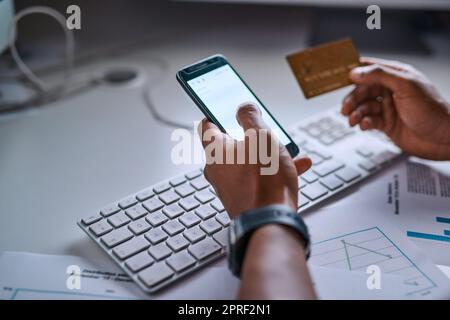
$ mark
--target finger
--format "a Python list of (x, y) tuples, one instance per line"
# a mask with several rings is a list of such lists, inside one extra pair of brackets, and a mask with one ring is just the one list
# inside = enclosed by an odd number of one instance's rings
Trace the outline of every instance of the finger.
[(360, 122), (364, 117), (364, 116), (371, 115), (379, 115), (381, 114), (383, 109), (382, 105), (383, 104), (376, 100), (371, 100), (365, 102), (360, 105), (350, 114), (349, 118), (349, 122), (350, 126), (354, 126)]
[(302, 174), (311, 168), (312, 164), (312, 162), (310, 158), (308, 157), (299, 157), (294, 159), (294, 163), (297, 171), (297, 174), (300, 175)]
[(349, 115), (356, 107), (358, 102), (356, 101), (361, 101), (367, 97), (369, 89), (368, 90), (369, 87), (365, 85), (359, 85), (353, 90), (344, 98), (341, 110), (342, 115)]
[(382, 117), (380, 116), (374, 115), (370, 115), (372, 116), (366, 116), (361, 120), (360, 125), (361, 130), (365, 131), (366, 130), (373, 130), (371, 129), (383, 130), (384, 125), (384, 121)]
[(203, 170), (203, 175), (208, 182), (211, 182), (209, 176), (209, 167), (206, 165)]
[(343, 115), (350, 115), (359, 105), (365, 101), (375, 99), (382, 94), (382, 87), (378, 85), (366, 86), (368, 85), (358, 85), (354, 90), (347, 95), (343, 101), (343, 103), (341, 111)]
[(200, 122), (200, 123), (198, 127), (198, 132), (200, 139), (202, 142), (204, 148), (210, 143), (213, 141), (213, 137), (217, 138), (218, 137), (224, 138), (223, 137), (224, 135), (222, 131), (214, 124), (205, 118)]
[(204, 118), (199, 124), (198, 129), (200, 135), (204, 133), (207, 130), (212, 130), (218, 134), (223, 132), (215, 125), (215, 124), (208, 120), (209, 119)]
[(246, 131), (249, 129), (268, 129), (268, 126), (264, 122), (262, 118), (262, 114), (259, 108), (253, 103), (247, 102), (239, 106), (237, 111), (236, 118), (240, 126)]
[(379, 85), (384, 86), (394, 92), (398, 91), (405, 87), (411, 80), (407, 73), (403, 72), (382, 65), (376, 64), (371, 65), (359, 67), (353, 69), (350, 73), (350, 77), (352, 81), (356, 84), (363, 85)]
[(388, 134), (392, 131), (395, 125), (395, 121), (397, 112), (395, 106), (392, 95), (386, 88), (382, 96), (383, 97), (382, 110), (382, 116), (384, 124), (384, 126), (383, 131)]
[(381, 65), (400, 71), (406, 71), (415, 73), (418, 72), (414, 67), (408, 64), (398, 61), (394, 60), (390, 60), (372, 57), (362, 57), (361, 56), (360, 61), (363, 65), (371, 65), (376, 64)]

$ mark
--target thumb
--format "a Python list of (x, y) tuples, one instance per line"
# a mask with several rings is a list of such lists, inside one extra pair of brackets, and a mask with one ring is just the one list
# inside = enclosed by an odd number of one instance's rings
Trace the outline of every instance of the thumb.
[(299, 157), (294, 159), (294, 163), (297, 171), (297, 174), (300, 175), (302, 174), (311, 168), (312, 164), (312, 162), (310, 158), (306, 157)]
[(240, 105), (237, 111), (236, 118), (240, 126), (246, 131), (251, 128), (256, 129), (268, 129), (267, 125), (264, 122), (262, 118), (262, 114), (259, 108), (255, 104), (248, 102)]
[(198, 134), (202, 143), (204, 148), (211, 142), (213, 138), (216, 139), (222, 138), (224, 135), (217, 126), (205, 118), (199, 123), (198, 128)]
[(372, 65), (358, 67), (353, 69), (350, 73), (350, 78), (355, 84), (366, 85), (380, 85), (386, 87), (392, 91), (395, 92), (399, 90), (405, 86), (410, 80), (407, 75), (399, 70), (394, 69), (383, 65), (375, 64), (370, 64)]

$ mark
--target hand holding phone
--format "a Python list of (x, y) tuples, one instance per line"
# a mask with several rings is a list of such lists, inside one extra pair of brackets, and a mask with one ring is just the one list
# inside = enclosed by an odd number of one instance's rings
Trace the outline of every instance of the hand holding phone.
[[(298, 176), (311, 168), (311, 160), (306, 157), (299, 157), (292, 159), (286, 148), (279, 148), (280, 152), (270, 165), (264, 167), (272, 172), (266, 174), (262, 172), (260, 163), (254, 164), (247, 163), (236, 165), (224, 165), (213, 163), (205, 164), (204, 175), (215, 189), (215, 193), (219, 196), (229, 215), (233, 220), (243, 212), (253, 209), (275, 204), (290, 206), (297, 211), (298, 193)], [(267, 127), (261, 117), (261, 113), (252, 103), (240, 106), (236, 116), (244, 130), (253, 129), (263, 129)], [(220, 132), (217, 126), (205, 119), (201, 123), (199, 135), (204, 136), (207, 131), (214, 132), (214, 141), (221, 140), (224, 144), (231, 139), (224, 133)], [(234, 152), (245, 144), (244, 140), (228, 145), (227, 151), (234, 148)], [(204, 142), (204, 146), (208, 146), (208, 142)]]
[(239, 105), (248, 102), (252, 103), (260, 109), (262, 114), (262, 118), (267, 125), (289, 152), (291, 157), (295, 157), (299, 152), (298, 147), (251, 90), (224, 57), (220, 55), (216, 55), (184, 68), (177, 73), (177, 79), (184, 89), (197, 105), (207, 118), (222, 130), (237, 140), (242, 140), (244, 136), (243, 131), (236, 119), (236, 112)]

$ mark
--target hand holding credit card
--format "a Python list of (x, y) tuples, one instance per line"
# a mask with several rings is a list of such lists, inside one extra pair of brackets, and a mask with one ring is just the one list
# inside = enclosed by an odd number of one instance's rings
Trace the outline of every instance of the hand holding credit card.
[(361, 65), (359, 59), (359, 54), (353, 44), (352, 39), (346, 39), (325, 44), (312, 48), (287, 56), (288, 62), (304, 94), (307, 99), (344, 87), (352, 83), (349, 77), (349, 72), (354, 68)]

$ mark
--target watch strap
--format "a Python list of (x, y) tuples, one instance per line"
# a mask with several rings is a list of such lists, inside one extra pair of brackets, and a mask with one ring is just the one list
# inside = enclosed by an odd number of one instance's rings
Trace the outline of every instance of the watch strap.
[(307, 258), (309, 258), (310, 252), (310, 239), (307, 226), (297, 212), (288, 206), (282, 205), (270, 205), (242, 213), (230, 226), (230, 242), (228, 260), (230, 269), (234, 275), (239, 276), (244, 259), (249, 240), (254, 232), (261, 227), (270, 224), (275, 224), (288, 226), (297, 232), (304, 241), (305, 245), (305, 253)]

